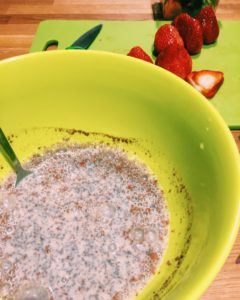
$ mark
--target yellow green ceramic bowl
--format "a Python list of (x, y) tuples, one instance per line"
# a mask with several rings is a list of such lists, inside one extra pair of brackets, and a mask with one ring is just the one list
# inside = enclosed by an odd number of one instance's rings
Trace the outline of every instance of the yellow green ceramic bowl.
[[(155, 173), (165, 193), (171, 217), (169, 243), (162, 264), (147, 286), (139, 294), (138, 299), (171, 299), (175, 300), (188, 299), (197, 299), (206, 289), (219, 271), (231, 249), (238, 230), (240, 198), (240, 171), (238, 151), (229, 131), (223, 120), (207, 100), (181, 79), (158, 67), (126, 56), (94, 51), (79, 51), (53, 51), (28, 55), (7, 60), (0, 62), (0, 125), (11, 138), (15, 149), (21, 160), (25, 160), (44, 146), (50, 146), (64, 139), (74, 142), (118, 142), (118, 146), (138, 155)], [(88, 132), (100, 132), (108, 135), (85, 135), (74, 131), (64, 132), (55, 128), (79, 129)], [(11, 170), (0, 156), (0, 179)], [(109, 135), (133, 139), (134, 143), (126, 143), (120, 140), (112, 139)]]

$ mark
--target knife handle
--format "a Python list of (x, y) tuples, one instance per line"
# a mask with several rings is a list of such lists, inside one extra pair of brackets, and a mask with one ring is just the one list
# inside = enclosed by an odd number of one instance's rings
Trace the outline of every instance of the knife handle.
[(82, 47), (78, 46), (70, 46), (65, 49), (67, 50), (86, 50)]

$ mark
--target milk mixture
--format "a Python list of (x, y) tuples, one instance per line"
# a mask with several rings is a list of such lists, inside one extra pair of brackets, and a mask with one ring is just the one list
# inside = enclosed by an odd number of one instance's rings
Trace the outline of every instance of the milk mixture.
[(33, 172), (15, 188), (15, 175), (10, 175), (0, 186), (0, 295), (3, 299), (32, 300), (128, 300), (135, 296), (137, 292), (143, 288), (154, 273), (160, 262), (167, 244), (169, 217), (163, 194), (159, 187), (156, 179), (146, 167), (135, 158), (130, 157), (121, 150), (104, 146), (86, 145), (61, 148), (49, 151), (41, 156), (34, 156), (27, 165)]

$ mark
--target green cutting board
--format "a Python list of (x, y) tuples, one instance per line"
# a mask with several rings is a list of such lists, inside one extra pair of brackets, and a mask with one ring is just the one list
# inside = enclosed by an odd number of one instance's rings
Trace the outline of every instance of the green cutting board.
[[(58, 49), (63, 49), (72, 44), (78, 37), (91, 28), (99, 23), (103, 23), (103, 29), (91, 47), (91, 49), (102, 50), (125, 54), (135, 45), (140, 45), (147, 53), (151, 55), (154, 35), (158, 27), (164, 23), (160, 21), (92, 21), (86, 20), (76, 21), (51, 20), (41, 22), (39, 26), (30, 51), (31, 52), (41, 51), (45, 49), (48, 44), (54, 41), (58, 41)], [(225, 80), (223, 85), (211, 102), (220, 113), (231, 129), (240, 129), (240, 40), (239, 36), (240, 28), (240, 21), (222, 21), (220, 24), (220, 35), (218, 40), (215, 44), (208, 46), (204, 46), (200, 54), (193, 56), (193, 70), (197, 70), (206, 69), (223, 71), (225, 75)]]

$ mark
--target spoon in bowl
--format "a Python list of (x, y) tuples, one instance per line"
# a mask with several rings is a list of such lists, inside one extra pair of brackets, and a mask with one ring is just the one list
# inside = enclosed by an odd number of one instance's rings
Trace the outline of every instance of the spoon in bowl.
[(0, 150), (3, 154), (4, 156), (15, 172), (17, 176), (15, 184), (15, 187), (19, 184), (21, 180), (32, 173), (31, 171), (26, 170), (22, 167), (20, 162), (17, 157), (6, 137), (2, 129), (0, 127)]

